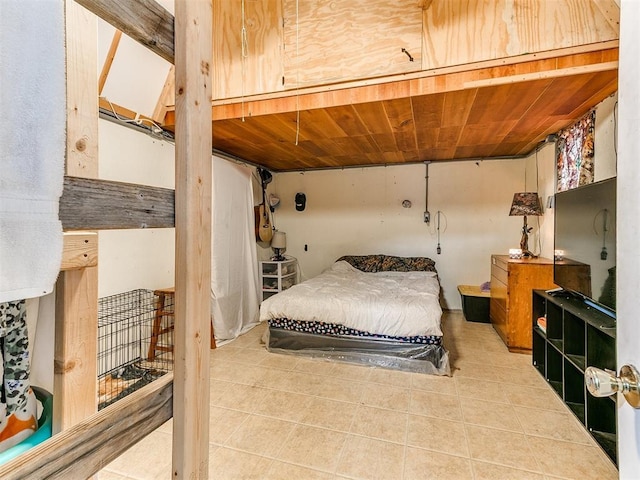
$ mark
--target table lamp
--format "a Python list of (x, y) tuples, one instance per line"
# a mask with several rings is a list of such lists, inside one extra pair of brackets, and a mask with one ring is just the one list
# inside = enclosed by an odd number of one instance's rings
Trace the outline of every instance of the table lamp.
[(541, 216), (542, 212), (538, 194), (537, 192), (522, 192), (518, 193), (515, 193), (513, 199), (509, 216), (523, 216), (524, 220), (522, 231), (522, 235), (520, 243), (520, 247), (522, 251), (522, 255), (526, 257), (537, 257), (533, 253), (529, 251), (528, 244), (528, 235), (531, 231), (533, 227), (528, 227), (527, 222), (527, 216)]
[(273, 237), (271, 241), (271, 247), (274, 251), (275, 255), (272, 259), (274, 261), (282, 261), (286, 259), (282, 254), (286, 247), (286, 232), (276, 231), (273, 233)]

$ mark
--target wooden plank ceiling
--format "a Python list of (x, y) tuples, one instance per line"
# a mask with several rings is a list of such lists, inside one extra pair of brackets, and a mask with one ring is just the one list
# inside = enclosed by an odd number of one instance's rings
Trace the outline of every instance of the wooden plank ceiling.
[[(481, 64), (475, 66), (428, 73), (375, 84), (359, 84), (332, 89), (311, 89), (215, 103), (212, 110), (212, 136), (215, 149), (276, 171), (316, 169), (438, 161), (444, 161), (526, 156), (549, 135), (573, 123), (597, 104), (617, 90), (617, 48), (606, 49), (539, 59), (535, 55), (512, 64), (493, 66)], [(170, 110), (165, 118), (165, 128), (172, 129), (173, 114)]]

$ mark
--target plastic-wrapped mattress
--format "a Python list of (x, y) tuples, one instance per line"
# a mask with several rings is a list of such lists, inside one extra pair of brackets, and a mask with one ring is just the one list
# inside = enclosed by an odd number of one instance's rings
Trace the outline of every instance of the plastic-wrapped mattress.
[(264, 338), (268, 351), (277, 353), (294, 354), (315, 358), (344, 361), (363, 365), (387, 368), (410, 372), (441, 375), (450, 375), (449, 357), (447, 352), (440, 342), (436, 344), (412, 343), (405, 341), (359, 336), (326, 335), (301, 332), (274, 327), (268, 327)]

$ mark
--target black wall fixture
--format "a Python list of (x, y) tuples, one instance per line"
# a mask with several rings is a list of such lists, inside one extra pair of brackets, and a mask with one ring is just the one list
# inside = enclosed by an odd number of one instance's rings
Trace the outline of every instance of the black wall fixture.
[(304, 193), (298, 192), (295, 196), (295, 206), (297, 211), (304, 211), (306, 206), (306, 196)]
[(259, 175), (263, 187), (272, 182), (272, 174), (267, 170), (257, 167), (257, 172)]

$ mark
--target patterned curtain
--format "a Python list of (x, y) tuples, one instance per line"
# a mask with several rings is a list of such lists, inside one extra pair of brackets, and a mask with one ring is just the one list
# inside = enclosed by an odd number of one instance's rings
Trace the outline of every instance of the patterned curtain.
[(563, 191), (594, 182), (594, 156), (595, 110), (592, 110), (574, 125), (559, 132), (556, 147), (557, 177), (557, 192)]

